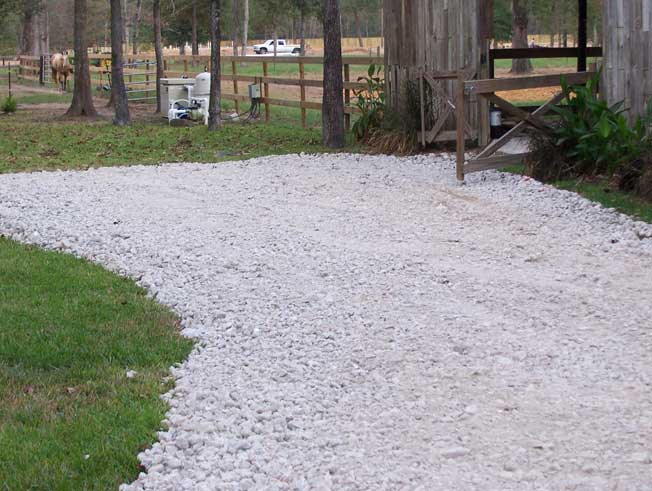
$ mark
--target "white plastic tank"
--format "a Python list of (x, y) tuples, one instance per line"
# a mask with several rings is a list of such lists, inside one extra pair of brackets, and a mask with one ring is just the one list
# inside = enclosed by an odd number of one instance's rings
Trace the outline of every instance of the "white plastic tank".
[(209, 97), (210, 93), (210, 82), (211, 78), (210, 73), (204, 72), (197, 75), (194, 86), (193, 93), (193, 97)]

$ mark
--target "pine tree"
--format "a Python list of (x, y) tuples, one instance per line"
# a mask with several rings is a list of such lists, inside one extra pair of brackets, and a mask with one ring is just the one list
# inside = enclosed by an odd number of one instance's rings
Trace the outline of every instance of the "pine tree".
[(323, 11), (324, 41), (323, 102), (322, 112), (323, 138), (324, 145), (330, 148), (340, 148), (344, 146), (345, 142), (344, 115), (343, 86), (342, 57), (340, 20), (339, 0), (324, 0)]
[(73, 97), (71, 105), (66, 114), (68, 116), (86, 116), (93, 117), (97, 116), (97, 112), (94, 106), (92, 96), (88, 52), (88, 45), (86, 29), (87, 7), (86, 0), (74, 0), (74, 47), (75, 51), (74, 86)]

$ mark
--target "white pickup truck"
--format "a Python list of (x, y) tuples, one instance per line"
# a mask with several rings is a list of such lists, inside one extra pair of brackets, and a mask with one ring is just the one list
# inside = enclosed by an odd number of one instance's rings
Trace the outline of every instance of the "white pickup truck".
[[(289, 53), (294, 54), (299, 54), (301, 50), (300, 45), (287, 44), (286, 39), (278, 39), (276, 53), (279, 54), (285, 54)], [(274, 40), (270, 39), (261, 44), (257, 44), (253, 46), (254, 52), (261, 55), (270, 54), (274, 53)]]

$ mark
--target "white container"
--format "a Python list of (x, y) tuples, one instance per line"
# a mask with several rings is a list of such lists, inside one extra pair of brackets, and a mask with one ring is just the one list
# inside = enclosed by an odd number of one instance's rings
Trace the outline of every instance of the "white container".
[(502, 126), (502, 112), (499, 110), (495, 110), (495, 109), (490, 111), (490, 123), (492, 127), (498, 127)]
[(210, 93), (210, 84), (211, 78), (210, 73), (205, 72), (199, 74), (195, 79), (194, 88), (192, 92), (192, 97), (209, 97)]
[(161, 107), (167, 111), (171, 102), (178, 100), (188, 100), (188, 85), (192, 86), (195, 82), (195, 79), (173, 78), (161, 78)]

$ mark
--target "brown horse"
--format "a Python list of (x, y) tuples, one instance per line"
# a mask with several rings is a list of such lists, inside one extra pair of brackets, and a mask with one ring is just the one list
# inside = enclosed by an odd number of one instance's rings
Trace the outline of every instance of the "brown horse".
[(68, 54), (66, 50), (61, 53), (55, 53), (51, 58), (52, 79), (58, 87), (60, 91), (67, 91), (67, 78), (73, 73), (73, 69), (68, 60)]

